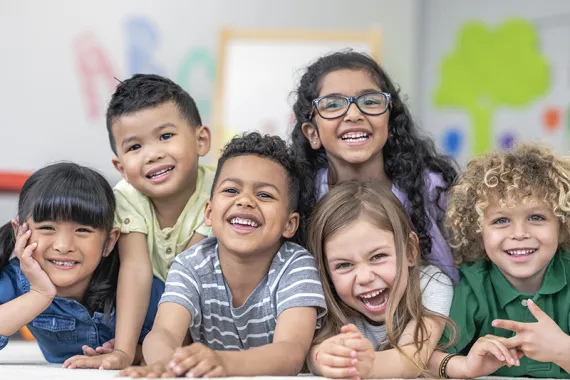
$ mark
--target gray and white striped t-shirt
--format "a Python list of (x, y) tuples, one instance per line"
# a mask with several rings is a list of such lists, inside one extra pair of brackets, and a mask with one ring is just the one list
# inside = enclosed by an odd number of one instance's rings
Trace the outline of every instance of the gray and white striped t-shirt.
[(290, 308), (299, 307), (316, 307), (318, 316), (317, 327), (318, 329), (322, 318), (326, 313), (326, 303), (313, 256), (299, 245), (286, 241), (272, 260), (268, 273), (249, 296), (242, 306), (232, 308), (232, 297), (221, 270), (218, 253), (217, 239), (213, 237), (204, 240), (178, 256), (173, 262), (168, 274), (165, 290), (160, 302), (173, 302), (184, 306), (191, 314), (190, 330), (193, 342), (200, 342), (215, 350), (238, 350), (261, 346), (272, 342), (277, 319), (282, 312)]

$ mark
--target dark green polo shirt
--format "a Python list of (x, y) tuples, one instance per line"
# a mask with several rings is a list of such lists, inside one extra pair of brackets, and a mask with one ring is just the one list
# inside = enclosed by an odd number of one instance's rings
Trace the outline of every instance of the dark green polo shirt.
[[(493, 262), (485, 261), (461, 265), (461, 283), (455, 288), (452, 305), (449, 317), (456, 323), (458, 336), (455, 345), (447, 350), (451, 353), (460, 353), (466, 356), (471, 347), (478, 338), (490, 334), (510, 338), (516, 334), (508, 330), (494, 328), (491, 324), (494, 319), (506, 319), (522, 322), (537, 322), (526, 306), (525, 300), (531, 299), (558, 324), (564, 333), (569, 334), (570, 330), (570, 288), (568, 284), (568, 279), (570, 275), (570, 253), (557, 253), (548, 265), (542, 285), (536, 295), (523, 294), (514, 289)], [(523, 357), (520, 361), (520, 367), (512, 367), (504, 366), (492, 375), (499, 376), (516, 377), (520, 376), (562, 378), (570, 378), (569, 374), (554, 363), (542, 363)]]

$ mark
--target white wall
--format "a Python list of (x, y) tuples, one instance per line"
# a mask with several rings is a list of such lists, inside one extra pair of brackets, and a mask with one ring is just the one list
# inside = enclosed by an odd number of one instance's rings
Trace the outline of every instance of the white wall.
[[(385, 66), (394, 79), (411, 98), (415, 99), (418, 78), (415, 64), (418, 60), (419, 6), (415, 0), (316, 0), (312, 1), (300, 0), (275, 1), (259, 0), (228, 1), (220, 0), (196, 1), (174, 0), (148, 1), (127, 0), (123, 1), (22, 0), (0, 2), (0, 170), (21, 170), (32, 171), (48, 163), (61, 160), (71, 160), (100, 169), (113, 183), (119, 178), (112, 167), (104, 117), (105, 108), (116, 83), (109, 75), (90, 77), (81, 75), (79, 61), (82, 53), (87, 66), (107, 61), (110, 73), (120, 79), (130, 76), (133, 71), (157, 71), (177, 81), (196, 98), (205, 121), (209, 123), (219, 28), (223, 27), (242, 28), (279, 28), (360, 30), (376, 27), (383, 31), (382, 55)], [(0, 194), (0, 221), (7, 220), (15, 214), (15, 195)], [(92, 87), (86, 87), (83, 81), (93, 78)], [(87, 88), (93, 89), (93, 97), (88, 102)], [(150, 46), (155, 46), (149, 57), (144, 57)]]

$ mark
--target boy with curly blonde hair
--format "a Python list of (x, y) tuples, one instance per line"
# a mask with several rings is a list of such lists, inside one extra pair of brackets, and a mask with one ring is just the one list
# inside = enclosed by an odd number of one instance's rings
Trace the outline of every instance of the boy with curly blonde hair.
[(489, 375), (515, 377), (521, 376), (534, 377), (568, 378), (570, 369), (570, 256), (567, 251), (570, 246), (570, 158), (555, 155), (551, 150), (536, 145), (526, 144), (509, 151), (495, 152), (471, 160), (451, 191), (447, 217), (458, 262), (461, 266), (461, 283), (456, 287), (450, 314), (458, 329), (458, 337), (446, 353), (435, 352), (429, 363), (430, 371), (442, 377), (467, 378)]

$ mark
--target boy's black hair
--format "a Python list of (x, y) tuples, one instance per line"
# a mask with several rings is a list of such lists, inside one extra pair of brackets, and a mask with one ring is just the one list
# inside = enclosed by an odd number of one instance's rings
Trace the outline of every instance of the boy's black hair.
[(291, 240), (305, 246), (309, 214), (315, 202), (313, 194), (314, 192), (314, 186), (313, 181), (308, 174), (307, 167), (304, 162), (298, 158), (284, 140), (277, 136), (271, 135), (262, 135), (257, 132), (249, 132), (239, 136), (234, 137), (225, 147), (219, 160), (212, 187), (211, 197), (212, 197), (222, 168), (226, 161), (235, 157), (247, 155), (254, 155), (271, 160), (284, 168), (287, 176), (288, 189), (289, 193), (289, 202), (291, 210), (300, 213), (300, 224), (295, 235)]
[[(431, 252), (433, 243), (429, 231), (432, 223), (426, 210), (425, 199), (426, 186), (425, 177), (429, 172), (440, 175), (444, 186), (437, 187), (435, 196), (429, 195), (438, 208), (443, 194), (449, 190), (457, 175), (456, 165), (452, 158), (438, 153), (432, 139), (422, 136), (397, 88), (382, 67), (370, 56), (350, 50), (346, 50), (321, 57), (309, 66), (301, 79), (296, 93), (297, 98), (293, 108), (296, 119), (296, 123), (291, 133), (292, 147), (296, 154), (307, 160), (311, 175), (315, 176), (320, 169), (329, 167), (326, 151), (323, 146), (318, 150), (313, 150), (301, 127), (304, 123), (311, 122), (316, 126), (314, 119), (308, 119), (313, 107), (312, 101), (319, 96), (323, 78), (329, 73), (340, 70), (361, 70), (369, 74), (381, 90), (391, 94), (391, 107), (389, 111), (388, 138), (383, 150), (384, 170), (388, 176), (407, 197), (411, 204), (409, 214), (418, 236), (423, 258)], [(443, 228), (443, 220), (437, 220), (438, 227)], [(445, 210), (441, 210), (442, 216)]]
[[(109, 233), (113, 227), (115, 208), (116, 204), (112, 188), (104, 177), (94, 170), (72, 163), (57, 163), (45, 167), (32, 174), (25, 182), (20, 193), (18, 205), (18, 217), (21, 224), (30, 218), (37, 223), (45, 221), (69, 221), (99, 229)], [(119, 258), (116, 247), (107, 257), (103, 257), (94, 272), (84, 296), (84, 304), (90, 312), (99, 311), (109, 316), (115, 305), (119, 266)], [(6, 266), (14, 249), (15, 237), (11, 223), (7, 223), (0, 228), (0, 270)]]
[(116, 143), (112, 131), (112, 123), (116, 118), (136, 112), (143, 109), (155, 107), (167, 102), (172, 102), (176, 105), (184, 119), (193, 127), (202, 126), (202, 121), (195, 102), (191, 96), (180, 86), (168, 78), (153, 74), (135, 74), (134, 76), (120, 83), (112, 97), (107, 109), (106, 116), (106, 122), (111, 148), (116, 155)]

